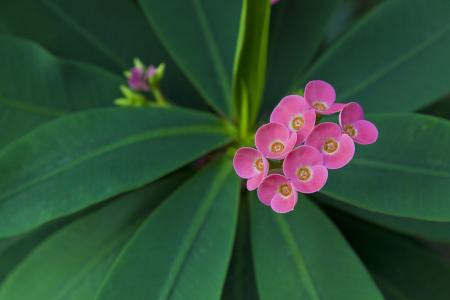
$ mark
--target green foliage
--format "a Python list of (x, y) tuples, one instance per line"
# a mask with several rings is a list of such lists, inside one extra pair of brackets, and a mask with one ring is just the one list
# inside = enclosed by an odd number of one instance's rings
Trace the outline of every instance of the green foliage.
[(374, 9), (350, 29), (348, 33), (337, 42), (332, 45), (302, 77), (302, 84), (312, 79), (322, 79), (330, 82), (335, 86), (339, 99), (345, 102), (356, 98), (369, 112), (404, 112), (417, 110), (437, 100), (448, 93), (450, 73), (450, 61), (448, 57), (448, 51), (450, 47), (450, 27), (448, 11), (450, 11), (450, 2), (446, 0), (412, 0), (408, 1), (400, 0), (386, 1)]
[[(354, 0), (283, 0), (271, 6), (268, 0), (117, 0), (105, 1), (21, 0), (2, 3), (0, 21), (0, 300), (113, 299), (384, 299), (448, 299), (450, 268), (441, 255), (418, 242), (422, 238), (435, 247), (437, 242), (450, 244), (450, 166), (449, 162), (450, 134), (448, 96), (450, 92), (450, 26), (448, 20), (449, 0), (389, 0), (371, 8)], [(354, 160), (339, 172), (331, 171), (326, 187), (311, 197), (326, 205), (319, 206), (301, 195), (295, 212), (279, 216), (258, 202), (254, 193), (244, 192), (241, 182), (231, 169), (232, 153), (250, 139), (255, 128), (282, 96), (297, 91), (312, 79), (329, 80), (337, 89), (339, 102), (357, 99), (369, 113), (384, 113), (366, 116), (380, 129), (379, 141), (370, 147), (358, 146)], [(140, 58), (145, 65), (164, 63), (165, 73), (156, 92), (123, 91), (142, 107), (112, 107), (127, 79), (121, 75), (132, 67), (133, 58)], [(169, 103), (146, 102), (161, 90)], [(362, 5), (369, 10), (360, 14)]]
[[(310, 200), (305, 198), (299, 199), (298, 210), (297, 214), (283, 215), (278, 215), (259, 204), (257, 199), (253, 196), (252, 207), (252, 242), (257, 283), (259, 294), (262, 300), (271, 299), (383, 299), (369, 275), (357, 257), (333, 224)], [(346, 275), (341, 274), (345, 269)]]
[[(147, 214), (166, 196), (170, 193), (170, 189), (173, 185), (177, 185), (183, 177), (178, 176), (165, 179), (141, 189), (119, 197), (106, 205), (66, 226), (54, 234), (35, 249), (10, 275), (0, 290), (0, 299), (92, 299), (96, 293), (111, 267), (127, 240), (131, 237)], [(42, 270), (45, 270), (45, 275), (42, 280), (36, 281), (41, 276)], [(27, 285), (28, 289), (22, 289), (23, 285)]]
[[(169, 1), (149, 0), (138, 0), (141, 5), (148, 20), (175, 61), (208, 103), (218, 112), (222, 114), (230, 115), (232, 110), (231, 99), (231, 87), (233, 56), (236, 46), (237, 34), (239, 26), (239, 14), (241, 0), (230, 0), (224, 5), (219, 5), (219, 1), (199, 0), (173, 0)], [(174, 12), (179, 12), (176, 14), (177, 22), (172, 22), (168, 16), (172, 16)]]
[(338, 172), (329, 178), (325, 187), (320, 191), (328, 196), (365, 209), (391, 215), (425, 220), (450, 221), (450, 191), (448, 183), (450, 179), (450, 166), (448, 162), (448, 149), (450, 149), (450, 122), (438, 118), (420, 115), (403, 113), (399, 114), (374, 115), (367, 117), (376, 123), (380, 132), (380, 137), (377, 143), (368, 147), (360, 147), (351, 163), (346, 167), (345, 172)]
[(117, 75), (95, 67), (83, 64), (63, 61), (53, 56), (38, 45), (22, 39), (0, 36), (0, 117), (3, 124), (8, 124), (8, 126), (0, 126), (0, 148), (42, 123), (69, 113), (97, 107), (112, 106), (112, 100), (119, 95), (118, 85), (124, 81)]
[[(98, 299), (218, 299), (220, 295), (231, 253), (235, 228), (237, 221), (237, 211), (239, 196), (239, 180), (233, 175), (230, 159), (225, 159), (206, 168), (180, 187), (159, 209), (146, 220), (121, 253), (103, 287)], [(186, 201), (186, 195), (191, 195), (191, 201)]]
[[(215, 148), (225, 144), (231, 139), (226, 133), (222, 122), (208, 114), (180, 109), (153, 108), (131, 109), (109, 108), (89, 111), (64, 117), (48, 123), (23, 137), (0, 152), (0, 168), (4, 177), (0, 185), (0, 236), (6, 236), (20, 233), (50, 220), (76, 211), (125, 191), (139, 187), (166, 174)], [(190, 144), (188, 148), (179, 147), (184, 144)]]

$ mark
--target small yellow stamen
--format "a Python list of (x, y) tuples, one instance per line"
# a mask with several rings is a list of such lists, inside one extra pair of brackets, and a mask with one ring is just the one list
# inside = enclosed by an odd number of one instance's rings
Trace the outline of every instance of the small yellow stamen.
[(335, 140), (330, 138), (331, 139), (326, 140), (323, 146), (323, 150), (328, 153), (331, 154), (335, 152), (338, 148), (338, 144)]
[(291, 120), (291, 124), (290, 124), (292, 129), (296, 131), (300, 130), (303, 125), (304, 125), (304, 121), (303, 117), (299, 115), (300, 116), (297, 116)]
[(287, 197), (291, 195), (292, 191), (292, 189), (290, 185), (285, 183), (284, 183), (279, 186), (279, 192), (282, 196)]
[(297, 177), (302, 181), (306, 181), (310, 179), (311, 177), (311, 172), (310, 168), (306, 167), (302, 167), (297, 170)]
[(273, 143), (272, 142), (271, 148), (270, 146), (271, 152), (276, 153), (281, 153), (284, 149), (285, 147), (283, 143), (278, 141), (277, 141)]
[(315, 102), (313, 105), (314, 108), (320, 111), (326, 110), (327, 108), (327, 107), (324, 103), (320, 102)]
[(255, 166), (258, 171), (260, 171), (260, 172), (264, 170), (264, 164), (262, 159), (261, 157), (259, 158), (255, 161)]
[(352, 125), (348, 124), (344, 126), (344, 132), (350, 136), (351, 137), (355, 137), (357, 133), (356, 129), (352, 126)]

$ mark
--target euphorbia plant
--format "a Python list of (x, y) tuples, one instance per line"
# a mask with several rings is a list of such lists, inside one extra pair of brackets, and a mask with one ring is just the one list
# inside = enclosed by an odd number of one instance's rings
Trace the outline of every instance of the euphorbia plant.
[[(0, 11), (0, 220), (0, 300), (45, 299), (411, 299), (448, 299), (448, 262), (420, 242), (427, 239), (427, 245), (449, 241), (450, 204), (448, 150), (450, 146), (450, 127), (447, 120), (416, 112), (438, 111), (440, 116), (447, 116), (443, 100), (449, 94), (449, 77), (448, 0), (387, 0), (372, 8), (351, 1), (255, 0), (135, 0), (87, 1), (23, 0), (3, 2)], [(233, 170), (233, 158), (238, 174), (248, 180), (242, 181)]]

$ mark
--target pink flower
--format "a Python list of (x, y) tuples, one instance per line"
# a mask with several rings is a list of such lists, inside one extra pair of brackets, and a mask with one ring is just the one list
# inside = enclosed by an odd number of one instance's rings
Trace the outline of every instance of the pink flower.
[(365, 145), (374, 143), (378, 137), (378, 131), (375, 125), (371, 122), (364, 119), (364, 112), (362, 106), (355, 102), (351, 102), (346, 104), (340, 113), (339, 118), (339, 122), (341, 126), (343, 131), (351, 137), (356, 143)]
[(135, 67), (130, 70), (130, 75), (128, 79), (128, 83), (131, 89), (138, 91), (148, 91), (150, 87), (149, 86), (148, 79), (155, 75), (156, 70), (154, 66), (150, 65), (146, 70), (140, 67)]
[(288, 128), (278, 123), (269, 123), (264, 125), (258, 129), (255, 136), (255, 140), (256, 148), (266, 157), (270, 159), (282, 159), (292, 150), (296, 143), (297, 135), (290, 132)]
[(305, 89), (304, 96), (309, 105), (318, 113), (325, 115), (329, 115), (335, 113), (339, 111), (343, 108), (344, 104), (340, 103), (335, 103), (336, 97), (336, 93), (333, 87), (328, 83), (324, 81), (320, 80), (315, 80), (307, 83)]
[(297, 145), (300, 145), (307, 137), (314, 127), (316, 117), (316, 113), (310, 107), (303, 97), (296, 95), (290, 95), (283, 98), (273, 111), (270, 117), (270, 122), (280, 123), (288, 128), (297, 134)]
[(291, 182), (296, 190), (302, 193), (313, 193), (319, 191), (326, 183), (328, 176), (328, 170), (323, 164), (324, 159), (321, 153), (313, 147), (305, 145), (297, 148), (290, 152), (284, 161), (283, 168), (284, 173)]
[(343, 134), (339, 125), (331, 122), (325, 122), (316, 126), (306, 140), (304, 144), (312, 146), (318, 150), (323, 154), (324, 164), (328, 169), (337, 169), (346, 165), (353, 157), (355, 150), (355, 146), (352, 139), (349, 135)]
[(271, 0), (271, 3), (272, 5), (275, 4), (281, 0)]
[(294, 189), (292, 183), (283, 176), (278, 174), (272, 174), (265, 178), (259, 187), (257, 191), (258, 197), (262, 203), (266, 205), (270, 205), (275, 212), (282, 213), (286, 213), (293, 210), (297, 202), (297, 198), (298, 196)]
[(233, 164), (235, 170), (239, 177), (247, 179), (247, 189), (251, 191), (256, 189), (260, 184), (268, 173), (269, 167), (268, 161), (264, 157), (261, 152), (253, 148), (248, 147), (244, 147), (237, 150), (234, 157)]

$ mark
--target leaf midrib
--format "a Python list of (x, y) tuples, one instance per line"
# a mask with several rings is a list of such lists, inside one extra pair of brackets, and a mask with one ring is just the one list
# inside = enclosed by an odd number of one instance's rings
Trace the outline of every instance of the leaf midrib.
[(351, 96), (360, 91), (387, 74), (403, 63), (411, 59), (420, 53), (428, 48), (441, 38), (445, 34), (450, 31), (450, 24), (445, 26), (442, 30), (438, 31), (433, 34), (427, 39), (422, 43), (417, 44), (416, 47), (411, 48), (409, 51), (403, 53), (403, 55), (395, 59), (389, 64), (375, 72), (357, 85), (347, 90), (342, 92), (340, 97), (347, 98)]
[[(366, 87), (375, 81), (387, 74), (397, 66), (400, 65), (417, 54), (426, 49), (430, 46), (448, 31), (450, 30), (450, 23), (449, 25), (431, 35), (428, 39), (422, 41), (424, 43), (418, 43), (415, 47), (411, 47), (409, 51), (405, 52), (400, 56), (395, 59), (385, 67), (380, 69), (371, 76), (368, 77), (359, 84), (342, 92), (340, 98), (347, 98)], [(306, 72), (301, 81), (303, 81), (309, 77), (318, 69), (322, 66), (323, 62), (326, 62), (342, 45), (346, 43), (349, 38), (384, 8), (382, 4), (374, 9), (372, 13), (370, 14), (358, 24), (354, 28), (354, 29), (345, 36), (326, 53)], [(294, 90), (298, 87), (295, 83), (290, 90)]]
[(42, 3), (46, 6), (58, 16), (62, 22), (65, 22), (82, 36), (90, 43), (96, 48), (110, 59), (119, 67), (124, 69), (128, 66), (121, 58), (112, 51), (97, 38), (79, 24), (72, 17), (59, 7), (50, 0), (42, 0)]
[(232, 170), (227, 163), (222, 163), (221, 169), (218, 172), (216, 178), (213, 183), (203, 202), (194, 217), (191, 224), (193, 224), (188, 232), (185, 236), (177, 256), (175, 258), (168, 276), (168, 278), (165, 282), (158, 299), (163, 300), (168, 299), (173, 291), (176, 282), (196, 241), (201, 230), (205, 225), (209, 213), (213, 206), (215, 198), (219, 192), (220, 188)]
[(305, 284), (305, 288), (309, 293), (312, 298), (311, 299), (319, 300), (320, 298), (315, 284), (305, 260), (299, 248), (298, 247), (292, 232), (289, 225), (286, 221), (282, 215), (276, 214), (274, 217), (278, 225), (284, 239), (288, 247), (292, 254), (292, 259), (300, 276)]
[(450, 172), (442, 171), (441, 170), (427, 169), (419, 167), (407, 165), (403, 165), (398, 163), (392, 162), (386, 163), (388, 162), (379, 161), (371, 159), (356, 158), (352, 160), (352, 164), (368, 167), (386, 170), (393, 171), (397, 171), (405, 173), (411, 173), (423, 175), (427, 175), (439, 177), (450, 177)]
[(213, 66), (219, 78), (220, 85), (222, 89), (222, 93), (226, 102), (227, 108), (229, 112), (231, 109), (229, 100), (231, 99), (230, 90), (231, 85), (230, 80), (230, 75), (227, 71), (225, 67), (225, 62), (222, 56), (219, 51), (219, 48), (215, 39), (211, 31), (204, 11), (199, 1), (197, 0), (193, 0), (193, 7), (196, 14), (198, 18), (199, 24), (202, 30), (203, 35), (212, 57), (213, 62)]
[(192, 126), (176, 127), (149, 131), (133, 135), (113, 143), (108, 144), (93, 150), (75, 160), (38, 177), (19, 187), (7, 193), (0, 195), (0, 203), (7, 201), (7, 197), (11, 197), (35, 185), (64, 171), (91, 159), (93, 159), (106, 153), (134, 144), (162, 137), (166, 137), (184, 134), (208, 133), (215, 134), (221, 133), (226, 136), (222, 127), (216, 126), (205, 126), (196, 125)]
[(43, 106), (34, 105), (23, 101), (1, 97), (0, 98), (0, 104), (10, 107), (14, 109), (32, 113), (48, 117), (56, 118), (64, 115), (67, 113), (66, 111), (54, 109), (49, 107)]

